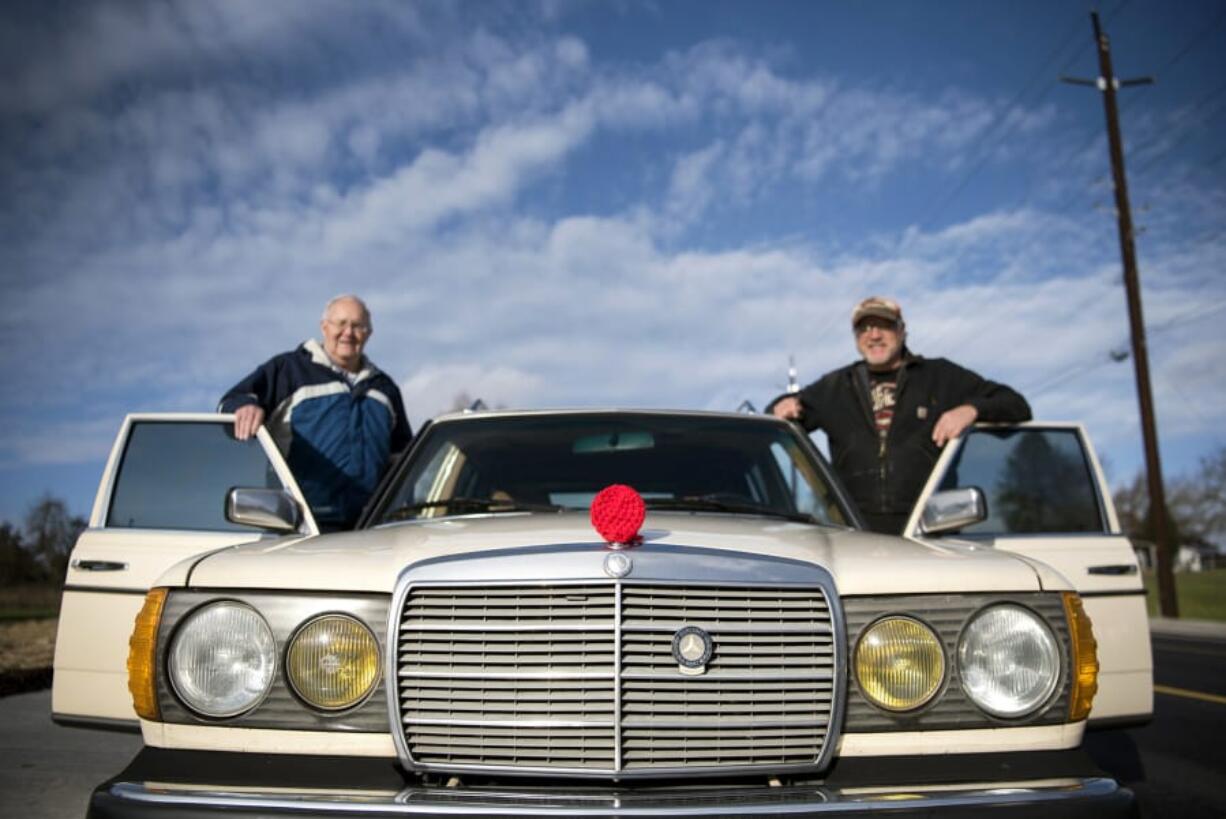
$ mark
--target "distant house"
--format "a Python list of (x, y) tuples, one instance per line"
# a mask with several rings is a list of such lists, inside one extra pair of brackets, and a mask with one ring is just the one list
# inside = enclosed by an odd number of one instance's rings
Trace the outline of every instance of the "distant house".
[[(1213, 544), (1185, 544), (1178, 547), (1173, 568), (1175, 572), (1197, 572), (1226, 566), (1226, 556)], [(1157, 546), (1152, 542), (1133, 538), (1132, 542), (1143, 570), (1153, 570), (1157, 565)]]

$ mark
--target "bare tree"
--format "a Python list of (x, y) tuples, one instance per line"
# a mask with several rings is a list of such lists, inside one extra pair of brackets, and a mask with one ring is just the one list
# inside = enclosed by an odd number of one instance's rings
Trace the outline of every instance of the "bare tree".
[(46, 577), (46, 569), (25, 546), (21, 531), (6, 521), (0, 523), (0, 586), (8, 586), (18, 584), (44, 581)]
[(28, 546), (44, 564), (51, 578), (60, 581), (65, 577), (69, 555), (77, 537), (87, 524), (83, 518), (70, 515), (64, 501), (47, 494), (31, 506), (26, 516), (25, 527)]
[(1149, 506), (1148, 492), (1143, 474), (1138, 473), (1128, 485), (1118, 488), (1114, 493), (1113, 498), (1120, 526), (1124, 533), (1136, 537), (1140, 537), (1140, 532), (1145, 526)]
[(1202, 458), (1198, 472), (1191, 480), (1182, 482), (1172, 505), (1185, 518), (1187, 528), (1193, 531), (1204, 542), (1226, 547), (1226, 445), (1210, 455)]
[[(1192, 545), (1216, 545), (1226, 548), (1226, 446), (1201, 459), (1199, 468), (1190, 475), (1180, 476), (1169, 482), (1167, 497), (1172, 529), (1177, 543)], [(1152, 524), (1149, 519), (1149, 495), (1144, 475), (1139, 473), (1129, 485), (1117, 489), (1113, 497), (1122, 530), (1131, 536), (1148, 540), (1153, 540)]]

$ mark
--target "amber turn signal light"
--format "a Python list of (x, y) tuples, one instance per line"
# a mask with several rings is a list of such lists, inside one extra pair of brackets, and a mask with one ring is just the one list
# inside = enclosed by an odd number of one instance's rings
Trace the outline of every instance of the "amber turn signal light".
[(127, 662), (128, 686), (136, 714), (143, 719), (156, 720), (161, 717), (156, 694), (156, 645), (157, 631), (168, 590), (164, 588), (154, 588), (147, 593), (144, 604), (137, 617), (129, 643), (129, 653)]
[(1097, 679), (1099, 668), (1097, 657), (1097, 643), (1093, 634), (1091, 621), (1084, 609), (1080, 596), (1073, 592), (1064, 592), (1063, 599), (1071, 641), (1073, 663), (1069, 710), (1069, 721), (1084, 721), (1089, 715), (1097, 689)]

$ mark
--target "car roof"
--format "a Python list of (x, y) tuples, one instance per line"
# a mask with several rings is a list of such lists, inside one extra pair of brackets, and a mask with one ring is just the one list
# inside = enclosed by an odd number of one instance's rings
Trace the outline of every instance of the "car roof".
[(602, 415), (643, 416), (665, 416), (680, 417), (742, 419), (752, 422), (780, 423), (780, 419), (768, 414), (690, 409), (595, 407), (573, 407), (565, 408), (463, 410), (441, 414), (433, 418), (433, 423), (465, 421), (487, 418), (545, 417), (551, 416), (564, 417), (576, 417)]

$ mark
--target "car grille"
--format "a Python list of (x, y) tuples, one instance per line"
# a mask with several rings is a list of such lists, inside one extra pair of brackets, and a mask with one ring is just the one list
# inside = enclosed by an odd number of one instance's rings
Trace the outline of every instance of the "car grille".
[[(444, 769), (484, 769), (614, 774), (815, 766), (826, 739), (835, 697), (835, 648), (828, 599), (819, 587), (688, 586), (611, 582), (564, 585), (449, 586), (420, 585), (409, 588), (397, 633), (397, 702), (408, 753), (414, 765)], [(715, 647), (704, 674), (682, 675), (672, 654), (673, 635), (684, 626), (699, 626), (710, 634)]]

